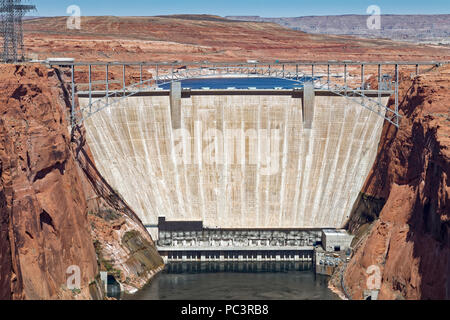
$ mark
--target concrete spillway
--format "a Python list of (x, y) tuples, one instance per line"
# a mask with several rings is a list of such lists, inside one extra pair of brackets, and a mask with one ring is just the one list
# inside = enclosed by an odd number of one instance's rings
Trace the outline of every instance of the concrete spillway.
[[(164, 216), (169, 220), (202, 220), (207, 228), (264, 228), (285, 227), (296, 228), (341, 227), (349, 216), (351, 208), (374, 161), (384, 119), (355, 102), (330, 94), (316, 95), (312, 122), (308, 125), (303, 118), (302, 99), (288, 95), (269, 94), (259, 95), (243, 94), (227, 95), (210, 93), (181, 98), (180, 129), (172, 120), (169, 93), (126, 98), (86, 120), (87, 138), (98, 168), (111, 185), (120, 193), (146, 224), (156, 224), (158, 216)], [(88, 98), (80, 98), (81, 107), (88, 104)], [(387, 96), (381, 102), (387, 103)]]

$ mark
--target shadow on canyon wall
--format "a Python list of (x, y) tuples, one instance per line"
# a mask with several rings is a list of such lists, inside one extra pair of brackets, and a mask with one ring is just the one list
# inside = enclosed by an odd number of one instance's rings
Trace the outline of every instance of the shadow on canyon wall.
[[(450, 68), (445, 66), (411, 79), (403, 75), (402, 80), (400, 109), (403, 116), (399, 130), (387, 123), (384, 127), (377, 157), (372, 170), (367, 179), (360, 198), (355, 204), (347, 228), (357, 235), (356, 241), (360, 241), (345, 272), (345, 284), (352, 298), (361, 299), (367, 286), (367, 268), (372, 265), (379, 266), (382, 278), (379, 299), (450, 299), (450, 210), (449, 206), (450, 176), (450, 160), (449, 153), (450, 139), (449, 112), (448, 103), (450, 96)], [(373, 217), (380, 217), (372, 222)], [(394, 104), (391, 98), (390, 105)]]
[[(69, 132), (68, 114), (70, 109), (70, 89), (67, 85), (68, 74), (36, 64), (23, 65), (0, 65), (0, 207), (0, 299), (103, 299), (104, 293), (100, 281), (99, 270), (114, 272), (126, 291), (134, 291), (147, 283), (154, 273), (161, 269), (162, 263), (151, 238), (136, 215), (111, 188), (96, 169), (87, 145), (78, 143)], [(75, 289), (69, 287), (68, 279), (71, 274), (67, 271), (72, 266), (78, 266), (80, 271), (80, 287)], [(84, 132), (82, 127), (77, 133), (77, 138), (83, 141)], [(110, 212), (115, 218), (110, 220), (103, 212)]]

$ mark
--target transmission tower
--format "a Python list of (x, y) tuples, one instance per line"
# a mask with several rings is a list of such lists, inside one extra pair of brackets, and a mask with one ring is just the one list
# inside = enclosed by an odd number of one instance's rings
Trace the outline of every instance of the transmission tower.
[(0, 34), (3, 38), (4, 42), (1, 58), (4, 62), (11, 63), (20, 61), (24, 59), (23, 40), (23, 36), (22, 17), (28, 12), (36, 9), (35, 5), (30, 5), (22, 4), (22, 0), (0, 0)]

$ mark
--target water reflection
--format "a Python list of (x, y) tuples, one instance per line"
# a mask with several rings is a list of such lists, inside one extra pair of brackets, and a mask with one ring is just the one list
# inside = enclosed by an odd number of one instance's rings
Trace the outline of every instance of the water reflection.
[(124, 295), (122, 299), (149, 300), (243, 300), (249, 299), (264, 300), (280, 299), (293, 300), (323, 300), (338, 299), (338, 297), (328, 289), (328, 277), (315, 275), (312, 269), (311, 263), (301, 262), (180, 262), (167, 265), (165, 271), (156, 276), (149, 285), (134, 295)]
[(261, 272), (274, 272), (303, 271), (312, 270), (312, 262), (293, 262), (281, 261), (277, 262), (273, 261), (257, 262), (240, 262), (232, 261), (230, 262), (177, 262), (171, 263), (166, 266), (165, 273), (173, 274), (188, 273), (203, 273), (226, 272), (250, 273)]

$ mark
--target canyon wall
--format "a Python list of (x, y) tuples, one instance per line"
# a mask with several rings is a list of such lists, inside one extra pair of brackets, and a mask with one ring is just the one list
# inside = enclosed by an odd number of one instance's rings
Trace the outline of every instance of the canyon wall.
[[(86, 120), (87, 139), (100, 172), (125, 199), (145, 224), (156, 224), (159, 216), (164, 216), (169, 220), (203, 220), (205, 226), (213, 228), (339, 227), (343, 225), (373, 163), (384, 119), (364, 108), (356, 101), (328, 94), (316, 95), (312, 129), (308, 129), (303, 122), (302, 97), (294, 98), (290, 95), (264, 94), (238, 94), (234, 95), (198, 94), (181, 99), (180, 130), (172, 127), (169, 95), (165, 94), (124, 98)], [(90, 99), (81, 97), (80, 105), (86, 107)], [(382, 98), (384, 104), (388, 98)]]
[[(85, 145), (83, 127), (72, 137), (66, 117), (70, 104), (70, 93), (63, 83), (69, 78), (61, 71), (37, 65), (0, 65), (0, 280), (0, 299), (101, 299), (104, 295), (99, 278), (99, 270), (105, 269), (105, 263), (96, 257), (106, 251), (100, 247), (106, 243), (115, 250), (123, 253), (120, 260), (108, 261), (111, 266), (130, 278), (130, 289), (142, 286), (142, 280), (133, 279), (145, 268), (148, 275), (143, 278), (148, 279), (162, 263), (154, 248), (153, 242), (138, 219), (95, 171), (95, 165), (91, 159), (89, 148)], [(80, 288), (69, 289), (77, 281), (67, 281), (77, 274), (77, 267), (80, 271)], [(152, 259), (145, 260), (141, 252), (148, 248)], [(115, 213), (115, 219), (105, 219), (104, 211)], [(118, 237), (109, 240), (102, 234), (120, 233)], [(98, 233), (93, 228), (103, 224), (104, 233)], [(92, 234), (98, 237), (99, 249), (94, 244)], [(137, 267), (140, 260), (149, 262)], [(119, 221), (112, 227), (108, 222)], [(95, 216), (102, 221), (94, 221)]]
[[(352, 299), (362, 299), (364, 291), (368, 288), (367, 279), (373, 280), (374, 270), (378, 269), (381, 281), (379, 299), (450, 299), (450, 204), (449, 200), (450, 184), (450, 109), (449, 105), (450, 93), (450, 67), (444, 66), (412, 79), (403, 75), (400, 94), (400, 109), (403, 116), (398, 130), (387, 122), (384, 126), (376, 160), (362, 190), (367, 205), (358, 200), (355, 206), (348, 227), (352, 232), (361, 233), (361, 229), (368, 230), (362, 237), (344, 274), (344, 287)], [(369, 281), (369, 287), (377, 283)], [(370, 276), (366, 271), (371, 266)]]

